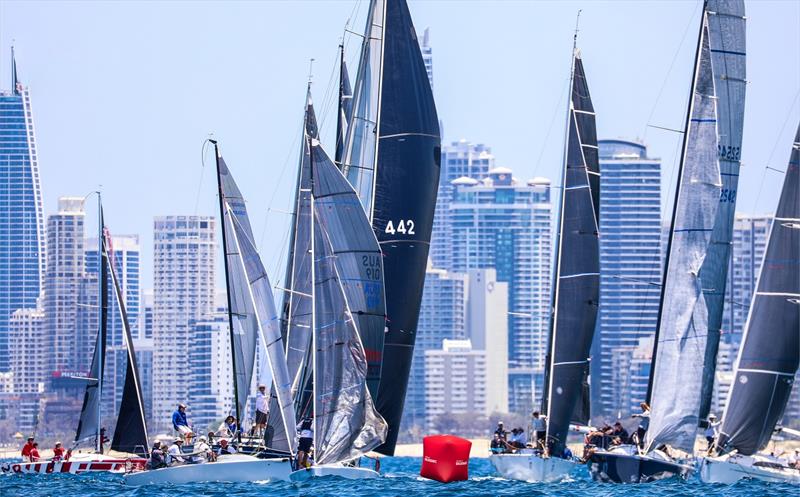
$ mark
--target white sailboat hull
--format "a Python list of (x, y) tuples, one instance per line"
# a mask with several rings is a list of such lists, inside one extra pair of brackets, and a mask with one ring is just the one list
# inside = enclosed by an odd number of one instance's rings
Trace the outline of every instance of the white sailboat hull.
[[(709, 457), (703, 458), (700, 462), (700, 479), (706, 483), (716, 483), (731, 484), (743, 479), (755, 479), (770, 482), (779, 482), (800, 483), (800, 470), (786, 467), (781, 467), (768, 457), (732, 455), (734, 456)], [(768, 466), (763, 464), (773, 462)]]
[(287, 458), (275, 459), (261, 459), (247, 455), (236, 454), (220, 456), (217, 461), (195, 464), (186, 464), (151, 470), (129, 473), (124, 475), (125, 484), (134, 486), (169, 483), (174, 484), (204, 482), (240, 482), (288, 480), (292, 469), (291, 462)]
[(291, 481), (300, 482), (319, 477), (337, 477), (347, 479), (369, 479), (381, 477), (379, 473), (371, 469), (359, 467), (353, 467), (340, 464), (323, 464), (295, 471), (290, 476)]
[(544, 458), (535, 454), (492, 454), (489, 459), (497, 472), (504, 478), (534, 482), (554, 482), (566, 479), (577, 466), (573, 461), (556, 457)]
[(76, 454), (68, 461), (62, 460), (58, 461), (46, 460), (35, 462), (25, 462), (7, 463), (0, 466), (0, 472), (9, 473), (44, 474), (62, 473), (77, 474), (92, 472), (104, 472), (121, 473), (136, 468), (143, 468), (147, 459), (136, 457), (128, 458), (116, 457), (100, 454)]

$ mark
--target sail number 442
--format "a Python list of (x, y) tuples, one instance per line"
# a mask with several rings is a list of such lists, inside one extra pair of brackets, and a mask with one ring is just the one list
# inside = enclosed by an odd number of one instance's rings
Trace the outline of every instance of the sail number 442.
[(409, 219), (407, 220), (399, 220), (396, 224), (391, 220), (388, 221), (385, 229), (385, 233), (394, 235), (398, 233), (406, 235), (414, 235), (415, 224), (413, 220)]

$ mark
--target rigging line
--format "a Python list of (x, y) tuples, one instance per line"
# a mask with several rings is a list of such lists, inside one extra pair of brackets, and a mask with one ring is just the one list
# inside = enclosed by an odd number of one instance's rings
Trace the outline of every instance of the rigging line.
[(196, 216), (199, 208), (199, 203), (201, 194), (205, 168), (205, 157), (211, 140), (213, 136), (213, 133), (209, 133), (209, 137), (205, 139), (201, 148), (201, 170), (200, 179), (197, 190), (194, 208), (193, 215)]
[(702, 2), (698, 2), (694, 10), (687, 23), (679, 44), (675, 51), (668, 69), (663, 79), (647, 120), (643, 135), (642, 142), (646, 143), (648, 127), (649, 127), (664, 90), (667, 84), (669, 77), (678, 58), (678, 56), (687, 38), (690, 29), (694, 24), (694, 20), (697, 15), (697, 11), (703, 4)]
[(564, 97), (568, 90), (571, 77), (566, 78), (566, 84), (563, 86), (561, 95), (557, 102), (556, 102), (548, 130), (543, 142), (538, 159), (533, 169), (533, 177), (537, 176), (545, 151), (549, 142), (549, 138), (555, 125), (556, 118), (563, 109), (562, 104), (563, 106)]
[[(794, 108), (800, 96), (800, 90), (799, 88), (789, 108), (785, 119), (778, 134), (776, 135), (776, 139), (766, 164), (772, 163), (773, 156), (779, 144), (783, 141), (782, 137), (790, 118), (793, 114)], [(751, 212), (756, 212), (761, 196), (766, 177), (766, 170), (770, 167), (765, 165), (765, 169), (762, 173), (758, 192), (752, 206)]]

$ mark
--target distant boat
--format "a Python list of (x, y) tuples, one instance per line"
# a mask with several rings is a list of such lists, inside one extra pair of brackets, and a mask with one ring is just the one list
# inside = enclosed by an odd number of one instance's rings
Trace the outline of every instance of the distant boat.
[(286, 453), (263, 458), (244, 454), (220, 455), (215, 462), (179, 465), (147, 471), (133, 472), (125, 475), (126, 484), (133, 485), (172, 483), (191, 483), (211, 481), (238, 482), (288, 479), (292, 469), (291, 459), (295, 445), (295, 414), (291, 396), (289, 374), (282, 345), (278, 317), (269, 280), (255, 246), (244, 199), (232, 175), (220, 153), (216, 142), (212, 141), (215, 147), (226, 280), (228, 299), (228, 314), (231, 338), (234, 386), (237, 417), (242, 412), (250, 389), (257, 344), (261, 344), (272, 374), (277, 406), (277, 416), (281, 421), (279, 428), (287, 445)]
[[(23, 462), (4, 465), (1, 470), (19, 473), (66, 473), (77, 474), (91, 472), (122, 472), (144, 467), (148, 453), (148, 440), (142, 396), (137, 364), (124, 297), (114, 268), (111, 236), (105, 226), (101, 198), (98, 192), (99, 227), (98, 232), (98, 331), (89, 376), (86, 380), (84, 398), (72, 451), (91, 440), (95, 453), (75, 453), (67, 460), (45, 460), (37, 462)], [(127, 353), (127, 366), (123, 392), (116, 425), (111, 445), (113, 451), (137, 455), (138, 457), (111, 456), (102, 452), (104, 431), (101, 427), (100, 414), (108, 330), (108, 282), (110, 278), (122, 321), (124, 342)]]
[[(377, 472), (358, 466), (359, 458), (385, 442), (387, 424), (375, 408), (369, 385), (370, 377), (369, 360), (364, 342), (377, 349), (383, 344), (368, 341), (382, 338), (385, 318), (383, 287), (383, 270), (380, 247), (356, 193), (341, 172), (325, 153), (317, 139), (307, 133), (310, 221), (308, 225), (312, 265), (308, 274), (311, 282), (311, 359), (309, 363), (312, 389), (310, 409), (304, 412), (313, 422), (313, 466), (295, 471), (291, 476), (292, 481), (321, 476), (336, 476), (356, 479), (378, 477)], [(309, 99), (306, 113), (314, 113)]]
[(574, 47), (571, 74), (562, 181), (563, 186), (559, 217), (551, 324), (545, 376), (545, 393), (542, 400), (542, 413), (547, 415), (546, 449), (543, 453), (526, 448), (513, 454), (494, 454), (489, 457), (497, 471), (504, 477), (529, 481), (556, 481), (567, 478), (578, 462), (564, 457), (570, 422), (585, 425), (589, 423), (588, 373), (590, 352), (596, 323), (599, 297), (599, 212), (600, 176), (594, 111), (579, 50)]
[(370, 378), (379, 378), (376, 406), (389, 425), (386, 443), (376, 451), (392, 456), (397, 441), (412, 359), (427, 263), (440, 169), (441, 138), (434, 99), (412, 20), (405, 0), (371, 0), (353, 96), (352, 118), (348, 125), (341, 168), (360, 198), (381, 247), (385, 274), (387, 330), (382, 349), (372, 349), (368, 340), (364, 342), (370, 366)]
[(686, 461), (692, 457), (701, 411), (707, 409), (708, 383), (713, 377), (725, 287), (740, 157), (741, 131), (744, 105), (745, 37), (744, 0), (709, 0), (703, 5), (689, 104), (684, 131), (678, 182), (669, 235), (647, 400), (651, 407), (649, 428), (644, 439), (644, 450), (640, 453), (632, 446), (597, 451), (590, 459), (590, 471), (595, 479), (617, 482), (644, 482), (678, 475), (686, 477), (693, 468), (674, 456), (675, 451), (682, 452)]
[(760, 452), (767, 447), (777, 423), (784, 414), (800, 361), (800, 126), (798, 126), (784, 180), (782, 192), (771, 228), (758, 282), (752, 301), (716, 446), (717, 455), (707, 457), (701, 462), (700, 475), (703, 482), (732, 483), (744, 478), (756, 479), (773, 482), (789, 482), (800, 483), (800, 470), (787, 467), (785, 462)]

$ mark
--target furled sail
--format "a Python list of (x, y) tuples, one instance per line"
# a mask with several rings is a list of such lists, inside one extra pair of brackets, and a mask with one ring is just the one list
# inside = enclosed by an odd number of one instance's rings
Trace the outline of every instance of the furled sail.
[(113, 261), (113, 251), (111, 237), (107, 230), (104, 230), (103, 241), (112, 284), (114, 290), (123, 327), (123, 336), (127, 354), (127, 364), (122, 397), (118, 417), (111, 444), (111, 449), (116, 451), (136, 454), (142, 457), (148, 457), (149, 449), (141, 384), (129, 321), (121, 286), (115, 271)]
[(707, 286), (700, 276), (706, 262), (718, 211), (721, 185), (717, 146), (716, 105), (708, 31), (708, 16), (703, 13), (689, 108), (685, 130), (680, 172), (669, 238), (652, 370), (650, 427), (645, 437), (648, 451), (663, 444), (691, 453), (695, 442), (702, 384), (703, 367), (709, 316), (704, 290)]
[[(387, 429), (386, 423), (375, 408), (368, 384), (370, 377), (370, 350), (381, 350), (384, 328), (382, 271), (378, 244), (357, 196), (340, 171), (327, 156), (317, 141), (312, 139), (311, 149), (313, 209), (314, 287), (314, 389), (315, 463), (320, 464), (347, 461), (361, 456), (383, 443)], [(380, 362), (371, 380), (376, 387), (380, 374)]]
[[(108, 299), (107, 276), (108, 258), (103, 240), (104, 221), (101, 201), (98, 199), (99, 215), (99, 227), (100, 231), (98, 257), (98, 284), (99, 294), (98, 298), (99, 326), (89, 376), (85, 390), (83, 403), (79, 419), (75, 440), (75, 445), (91, 437), (99, 438), (100, 422), (100, 407), (105, 358), (107, 345), (108, 323)], [(95, 446), (99, 450), (99, 440), (95, 440)]]
[(282, 422), (281, 430), (276, 430), (275, 437), (285, 436), (287, 450), (294, 454), (296, 433), (295, 424), (295, 412), (291, 392), (291, 382), (285, 358), (280, 330), (280, 320), (277, 314), (271, 285), (268, 276), (254, 244), (230, 203), (225, 202), (225, 211), (226, 221), (231, 227), (232, 242), (231, 247), (238, 255), (237, 260), (228, 262), (240, 264), (248, 284), (248, 296), (255, 311), (255, 317), (259, 333), (259, 340), (267, 357), (273, 380), (274, 390), (277, 399)]
[(438, 119), (432, 92), (406, 0), (372, 0), (370, 7), (354, 94), (353, 117), (346, 138), (343, 171), (361, 199), (383, 252), (387, 323), (388, 327), (383, 349), (381, 378), (376, 404), (389, 426), (386, 444), (377, 450), (386, 454), (393, 454), (399, 429), (411, 363), (427, 262), (440, 168), (440, 141)]
[(236, 417), (241, 420), (251, 388), (259, 331), (256, 313), (250, 294), (247, 276), (239, 259), (238, 249), (233, 241), (234, 236), (232, 223), (224, 213), (224, 206), (228, 205), (238, 219), (246, 238), (252, 241), (253, 237), (244, 199), (217, 146), (214, 141), (215, 150), (223, 236), (224, 261), (231, 346)]
[(721, 188), (718, 211), (707, 256), (700, 273), (708, 312), (708, 332), (703, 377), (703, 386), (699, 416), (700, 423), (704, 423), (708, 416), (711, 404), (721, 329), (727, 273), (731, 254), (731, 244), (739, 175), (746, 87), (745, 7), (744, 0), (709, 0), (707, 4), (709, 45), (717, 100), (717, 126), (718, 142), (717, 146), (721, 178)]
[(778, 205), (773, 222), (743, 338), (717, 444), (720, 451), (725, 452), (735, 450), (742, 454), (749, 455), (765, 448), (786, 407), (800, 359), (800, 126), (798, 126)]
[[(588, 423), (584, 388), (589, 369), (589, 358), (596, 322), (599, 298), (599, 168), (595, 116), (580, 54), (576, 51), (574, 56), (564, 169), (555, 275), (555, 290), (553, 298), (554, 313), (551, 320), (550, 347), (548, 355), (543, 410), (548, 416), (547, 439), (551, 455), (562, 456), (571, 421)], [(581, 419), (571, 419), (576, 413)]]

